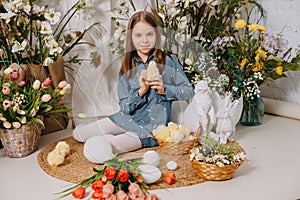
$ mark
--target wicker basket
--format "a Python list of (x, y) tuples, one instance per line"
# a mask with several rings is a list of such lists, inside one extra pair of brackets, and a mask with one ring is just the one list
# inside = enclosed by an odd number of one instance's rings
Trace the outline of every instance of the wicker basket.
[(42, 126), (38, 124), (30, 124), (28, 125), (24, 125), (17, 129), (1, 129), (0, 132), (0, 138), (2, 142), (6, 155), (13, 158), (18, 158), (27, 156), (34, 152), (36, 150), (37, 150), (41, 134)]
[[(196, 174), (200, 177), (206, 179), (206, 180), (219, 181), (227, 180), (232, 178), (236, 170), (243, 162), (243, 160), (237, 163), (229, 165), (225, 165), (224, 167), (219, 167), (213, 164), (211, 164), (204, 162), (200, 162), (194, 159), (192, 161), (192, 165)], [(238, 152), (244, 151), (244, 150), (239, 146)]]
[(162, 152), (167, 154), (176, 155), (181, 155), (189, 153), (189, 151), (193, 148), (195, 144), (199, 139), (199, 133), (191, 133), (194, 137), (194, 139), (192, 140), (185, 140), (177, 143), (173, 142), (168, 142), (164, 140), (161, 140), (157, 138), (156, 139), (159, 145)]

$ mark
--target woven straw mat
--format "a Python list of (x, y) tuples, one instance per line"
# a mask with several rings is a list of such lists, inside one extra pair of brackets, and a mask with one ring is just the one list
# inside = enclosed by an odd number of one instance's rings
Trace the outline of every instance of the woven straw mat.
[[(43, 149), (41, 151), (38, 155), (38, 162), (41, 168), (48, 174), (58, 179), (73, 183), (78, 183), (85, 179), (91, 177), (96, 173), (93, 170), (94, 167), (97, 168), (101, 166), (90, 162), (84, 157), (83, 152), (83, 144), (77, 141), (71, 137), (67, 138), (59, 141), (66, 141), (70, 146), (71, 154), (67, 156), (63, 164), (56, 168), (50, 166), (47, 161), (47, 157), (48, 153), (54, 149), (57, 142), (49, 145)], [(161, 160), (158, 166), (162, 173), (167, 172), (166, 163), (172, 160), (177, 161), (178, 167), (175, 171), (173, 171), (176, 175), (178, 181), (174, 184), (170, 186), (166, 184), (162, 179), (153, 184), (149, 185), (149, 189), (156, 189), (187, 186), (200, 183), (205, 182), (205, 180), (197, 176), (194, 171), (191, 163), (189, 159), (189, 154), (181, 155), (172, 155), (166, 154), (160, 151), (159, 147), (155, 147), (151, 148), (146, 148), (120, 155), (117, 156), (120, 158), (137, 158), (142, 157), (144, 152), (151, 150), (155, 150), (160, 156)]]

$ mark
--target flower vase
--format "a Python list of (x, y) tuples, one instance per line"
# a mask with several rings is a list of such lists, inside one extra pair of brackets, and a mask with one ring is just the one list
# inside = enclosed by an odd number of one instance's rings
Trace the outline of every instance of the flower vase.
[(242, 114), (240, 119), (240, 123), (243, 125), (248, 126), (257, 126), (262, 124), (263, 123), (264, 113), (264, 104), (263, 99), (259, 96), (255, 96), (254, 98), (249, 100), (249, 99), (244, 98), (243, 105), (243, 109)]
[(0, 138), (6, 154), (7, 155), (12, 158), (16, 158), (25, 157), (37, 150), (43, 126), (41, 124), (35, 123), (29, 123), (31, 124), (21, 126), (20, 128), (12, 129), (1, 129), (0, 132)]

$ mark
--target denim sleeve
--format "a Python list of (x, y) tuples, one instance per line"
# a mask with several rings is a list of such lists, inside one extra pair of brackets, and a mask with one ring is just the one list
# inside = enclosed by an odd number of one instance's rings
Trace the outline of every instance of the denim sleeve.
[(167, 73), (170, 73), (171, 80), (170, 83), (166, 83), (165, 86), (166, 100), (173, 101), (177, 101), (186, 100), (191, 98), (194, 96), (194, 92), (193, 88), (183, 70), (183, 68), (176, 57), (172, 56), (169, 63), (165, 63), (171, 66), (165, 66), (169, 69), (167, 69)]
[(133, 112), (144, 104), (146, 103), (146, 99), (144, 95), (142, 98), (138, 96), (138, 89), (140, 88), (135, 88), (130, 85), (129, 83), (129, 79), (125, 78), (123, 74), (122, 73), (119, 77), (118, 84), (118, 91), (120, 110), (125, 114), (131, 115)]

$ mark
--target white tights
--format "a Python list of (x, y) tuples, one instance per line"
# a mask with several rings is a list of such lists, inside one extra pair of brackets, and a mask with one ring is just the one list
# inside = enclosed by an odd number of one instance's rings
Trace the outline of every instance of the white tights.
[(122, 153), (131, 151), (139, 149), (142, 147), (140, 140), (136, 134), (134, 133), (123, 130), (122, 128), (118, 126), (108, 118), (104, 118), (88, 124), (86, 124), (78, 125), (73, 131), (73, 136), (76, 140), (80, 142), (84, 142), (89, 138), (95, 136), (103, 135), (106, 136), (107, 140), (111, 143), (113, 150), (114, 153)]

